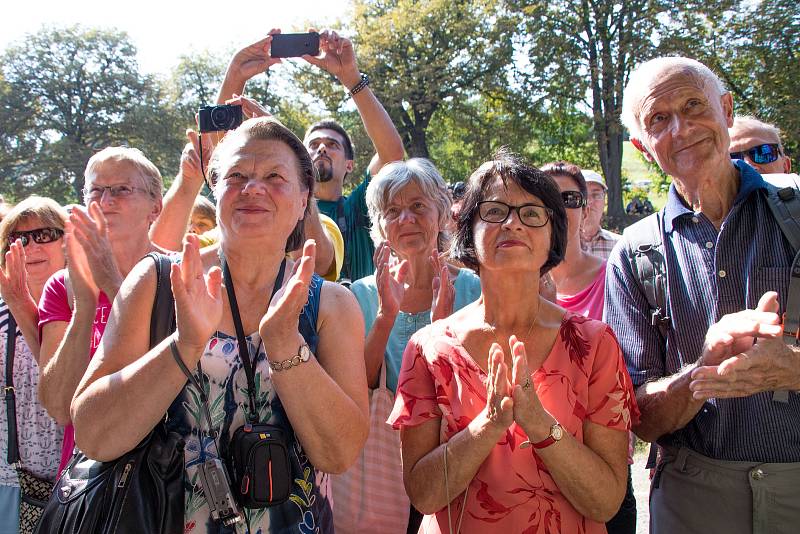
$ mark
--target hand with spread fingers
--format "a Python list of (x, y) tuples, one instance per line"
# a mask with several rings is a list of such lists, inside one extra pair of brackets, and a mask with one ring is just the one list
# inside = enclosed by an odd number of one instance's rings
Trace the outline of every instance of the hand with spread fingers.
[[(324, 70), (335, 77), (344, 85), (349, 88), (360, 80), (360, 72), (357, 66), (352, 40), (341, 36), (333, 30), (325, 30), (320, 33), (320, 56), (315, 57), (308, 55), (301, 56), (304, 60)], [(317, 31), (313, 28), (308, 31)]]
[(511, 385), (508, 381), (508, 370), (502, 348), (499, 344), (493, 343), (490, 348), (487, 364), (487, 390), (486, 405), (484, 412), (486, 419), (498, 430), (506, 430), (514, 421), (515, 408)]
[(173, 263), (171, 267), (170, 278), (175, 301), (177, 333), (176, 340), (182, 347), (190, 348), (192, 353), (199, 357), (206, 344), (217, 328), (222, 316), (223, 304), (221, 293), (222, 273), (219, 267), (213, 267), (205, 275), (199, 252), (199, 241), (196, 235), (187, 234), (184, 240), (182, 260), (179, 264)]
[[(298, 329), (298, 319), (308, 299), (308, 291), (314, 271), (316, 242), (307, 239), (303, 247), (302, 257), (295, 262), (292, 272), (285, 284), (275, 294), (271, 300), (266, 313), (259, 323), (259, 333), (267, 348), (267, 354), (279, 356), (296, 350), (303, 342)], [(285, 339), (288, 332), (291, 337), (289, 340)]]
[(765, 391), (790, 389), (795, 390), (800, 389), (800, 351), (786, 345), (783, 340), (776, 292), (769, 292), (762, 295), (756, 310), (746, 310), (725, 316), (708, 330), (704, 346), (703, 354), (698, 362), (698, 366), (691, 374), (690, 388), (695, 399), (742, 397)]
[(409, 263), (405, 259), (395, 266), (392, 266), (391, 248), (388, 241), (383, 241), (376, 249), (373, 258), (376, 269), (375, 275), (378, 294), (378, 314), (393, 319), (398, 315), (406, 290), (405, 282), (409, 271)]
[(271, 44), (273, 35), (281, 33), (280, 29), (272, 28), (266, 37), (241, 49), (233, 56), (228, 67), (228, 75), (244, 82), (267, 70), (272, 66), (281, 62), (281, 58), (272, 58), (270, 55)]
[(5, 264), (0, 271), (0, 295), (18, 321), (23, 314), (30, 315), (37, 315), (37, 304), (34, 300), (28, 287), (27, 274), (25, 266), (26, 258), (24, 248), (21, 240), (17, 239), (9, 248), (5, 255)]
[(455, 300), (455, 291), (454, 286), (449, 274), (449, 268), (445, 257), (444, 259), (435, 248), (431, 253), (430, 258), (434, 273), (432, 284), (432, 293), (431, 322), (448, 317), (452, 314)]
[(110, 241), (106, 219), (96, 201), (91, 201), (87, 211), (79, 207), (73, 208), (65, 231), (67, 260), (70, 282), (76, 297), (82, 296), (93, 299), (93, 306), (99, 291), (103, 291), (109, 299), (113, 300), (124, 278), (116, 263)]

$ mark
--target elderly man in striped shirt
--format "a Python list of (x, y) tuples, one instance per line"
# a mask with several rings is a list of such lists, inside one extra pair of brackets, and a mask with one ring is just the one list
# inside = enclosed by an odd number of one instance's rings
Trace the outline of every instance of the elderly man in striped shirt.
[(763, 192), (769, 185), (743, 160), (730, 160), (728, 128), (733, 124), (733, 98), (714, 73), (698, 61), (675, 57), (650, 60), (633, 71), (624, 93), (623, 118), (636, 147), (674, 179), (662, 215), (661, 235), (666, 266), (669, 327), (664, 331), (652, 325), (647, 298), (631, 260), (630, 244), (625, 236), (612, 253), (608, 265), (605, 317), (619, 338), (636, 389), (642, 422), (633, 430), (646, 441), (658, 441), (662, 453), (651, 487), (651, 533), (789, 533), (800, 529), (800, 367), (800, 351), (783, 343), (780, 315), (786, 302), (793, 251), (772, 215)]

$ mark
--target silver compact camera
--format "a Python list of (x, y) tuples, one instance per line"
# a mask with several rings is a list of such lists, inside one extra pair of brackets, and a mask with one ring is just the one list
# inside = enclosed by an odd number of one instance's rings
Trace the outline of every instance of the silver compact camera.
[(224, 465), (219, 459), (211, 459), (197, 466), (201, 485), (213, 519), (222, 522), (226, 527), (242, 521), (242, 517), (239, 511), (231, 491), (230, 484)]

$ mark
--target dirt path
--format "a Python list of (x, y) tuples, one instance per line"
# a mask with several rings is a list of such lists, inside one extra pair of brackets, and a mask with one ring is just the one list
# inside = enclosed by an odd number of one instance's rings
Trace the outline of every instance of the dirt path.
[(650, 488), (649, 471), (644, 467), (647, 459), (647, 451), (638, 453), (634, 456), (634, 463), (632, 467), (632, 477), (637, 505), (637, 534), (649, 534), (649, 492)]

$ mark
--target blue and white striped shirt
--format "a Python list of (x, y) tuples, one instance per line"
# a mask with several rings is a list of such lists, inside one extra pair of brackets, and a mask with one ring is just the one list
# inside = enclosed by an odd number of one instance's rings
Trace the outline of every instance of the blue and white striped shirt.
[[(617, 335), (634, 385), (672, 375), (699, 358), (707, 330), (724, 315), (756, 306), (760, 297), (767, 291), (778, 291), (781, 313), (787, 294), (793, 251), (777, 224), (761, 191), (767, 184), (757, 172), (742, 161), (735, 161), (740, 174), (740, 188), (732, 208), (718, 231), (702, 213), (695, 213), (684, 204), (673, 185), (664, 209), (664, 250), (668, 276), (668, 305), (671, 324), (665, 346), (656, 327), (651, 326), (646, 297), (635, 279), (628, 258), (626, 237), (616, 246), (608, 261), (604, 318)], [(771, 391), (746, 397), (731, 399), (710, 399), (685, 427), (660, 439), (661, 445), (686, 446), (702, 455), (721, 460), (759, 462), (800, 462), (800, 395), (791, 392), (788, 404), (773, 401)]]

